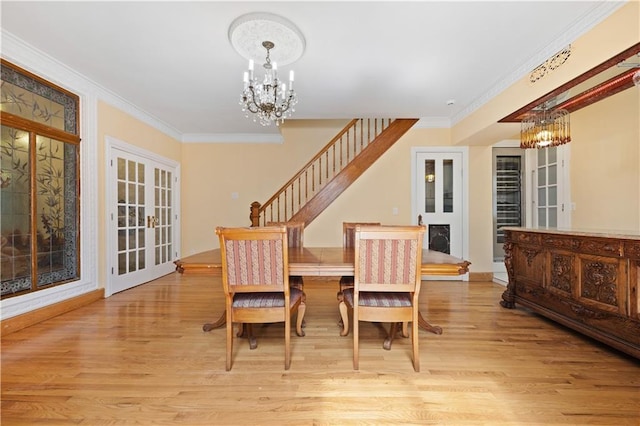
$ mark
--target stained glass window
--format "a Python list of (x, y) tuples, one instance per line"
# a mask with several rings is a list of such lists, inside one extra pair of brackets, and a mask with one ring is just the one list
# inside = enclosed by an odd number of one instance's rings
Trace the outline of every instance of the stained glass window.
[(79, 149), (80, 143), (78, 127), (79, 97), (3, 60), (1, 60), (0, 110), (1, 128), (0, 153), (0, 223), (1, 245), (0, 270), (2, 298), (23, 294), (79, 279)]

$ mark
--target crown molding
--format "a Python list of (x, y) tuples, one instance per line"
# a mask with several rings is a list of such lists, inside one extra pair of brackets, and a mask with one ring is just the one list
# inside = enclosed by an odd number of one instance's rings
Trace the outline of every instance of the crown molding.
[(212, 134), (190, 133), (182, 134), (182, 143), (261, 143), (282, 144), (284, 140), (281, 134), (246, 133), (238, 133), (224, 134), (220, 133)]
[(451, 120), (447, 117), (424, 117), (419, 119), (419, 121), (412, 128), (451, 128)]
[(41, 75), (59, 86), (74, 92), (81, 91), (91, 95), (119, 109), (133, 117), (180, 142), (193, 143), (283, 143), (283, 137), (279, 134), (242, 133), (236, 134), (184, 134), (177, 129), (145, 111), (116, 93), (104, 87), (58, 60), (34, 47), (6, 30), (1, 28), (1, 36), (2, 42), (0, 55), (7, 60), (37, 75)]
[(11, 62), (37, 75), (41, 75), (54, 83), (71, 91), (81, 91), (94, 95), (99, 99), (123, 111), (144, 123), (177, 140), (181, 140), (182, 134), (178, 130), (143, 110), (116, 93), (104, 87), (58, 60), (34, 47), (6, 30), (2, 29), (1, 34), (2, 39), (1, 56)]

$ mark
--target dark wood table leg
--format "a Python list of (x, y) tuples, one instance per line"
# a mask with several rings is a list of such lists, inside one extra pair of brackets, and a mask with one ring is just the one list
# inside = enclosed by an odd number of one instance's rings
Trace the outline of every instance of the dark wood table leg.
[(208, 332), (214, 329), (223, 327), (226, 323), (226, 312), (227, 311), (223, 312), (219, 319), (212, 323), (207, 323), (202, 326), (203, 331)]
[[(239, 324), (238, 331), (236, 335), (238, 337), (247, 337), (249, 341), (250, 349), (257, 349), (257, 340), (252, 334), (250, 329), (247, 328), (251, 326), (250, 324)], [(226, 325), (226, 310), (222, 314), (219, 319), (212, 323), (205, 323), (202, 328), (204, 332), (208, 332), (214, 329), (222, 327)]]
[(434, 326), (430, 324), (425, 320), (420, 312), (418, 314), (418, 325), (423, 329), (438, 335), (442, 334), (443, 331), (441, 327), (437, 326)]

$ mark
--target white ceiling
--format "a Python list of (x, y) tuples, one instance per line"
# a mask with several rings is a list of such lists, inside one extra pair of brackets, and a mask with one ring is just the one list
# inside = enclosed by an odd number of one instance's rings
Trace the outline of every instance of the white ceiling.
[(204, 138), (233, 140), (236, 134), (278, 134), (276, 126), (263, 127), (244, 116), (238, 103), (247, 62), (232, 47), (228, 38), (229, 25), (239, 16), (251, 12), (269, 12), (283, 16), (297, 25), (306, 40), (306, 50), (298, 61), (280, 69), (282, 75), (294, 68), (299, 102), (292, 119), (354, 118), (358, 117), (421, 118), (424, 125), (450, 126), (460, 120), (599, 22), (623, 3), (607, 1), (463, 1), (357, 2), (333, 1), (241, 2), (188, 1), (99, 2), (85, 1), (59, 2), (7, 1), (0, 2), (3, 36), (14, 36), (57, 60), (137, 107), (186, 141)]

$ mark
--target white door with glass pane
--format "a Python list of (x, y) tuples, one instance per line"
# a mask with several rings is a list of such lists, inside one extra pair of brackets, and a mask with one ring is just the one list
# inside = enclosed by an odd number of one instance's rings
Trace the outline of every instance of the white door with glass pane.
[(177, 166), (169, 161), (163, 162), (117, 148), (112, 146), (108, 167), (108, 188), (110, 193), (109, 224), (110, 255), (108, 296), (149, 281), (172, 272), (175, 268), (173, 262), (177, 256), (176, 236), (177, 232)]
[(415, 151), (414, 155), (415, 191), (414, 210), (417, 222), (425, 225), (426, 229), (423, 246), (428, 249), (443, 252), (459, 258), (463, 258), (468, 255), (465, 250), (465, 215), (464, 207), (463, 162), (464, 152)]
[(564, 183), (568, 180), (568, 170), (565, 166), (568, 153), (567, 147), (549, 147), (534, 150), (535, 164), (532, 168), (532, 204), (532, 213), (533, 221), (532, 226), (546, 228), (569, 227), (571, 215), (568, 188)]

